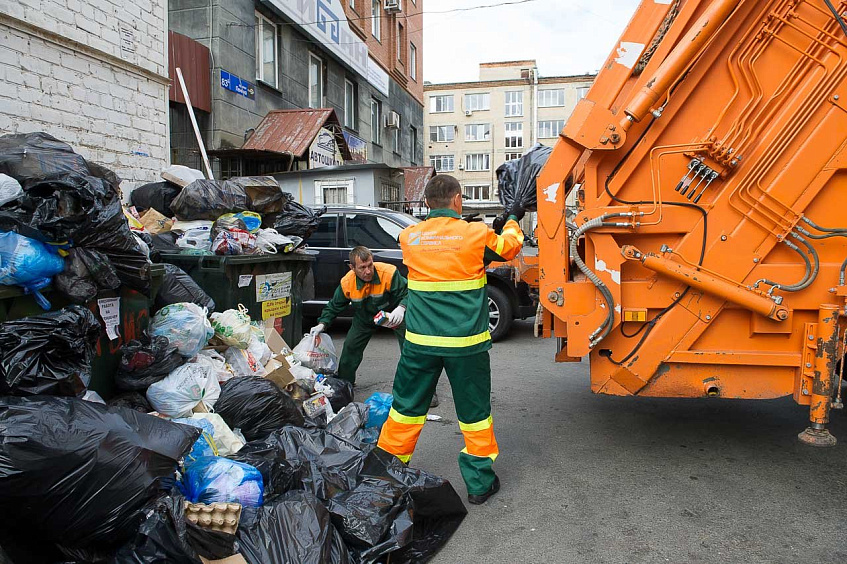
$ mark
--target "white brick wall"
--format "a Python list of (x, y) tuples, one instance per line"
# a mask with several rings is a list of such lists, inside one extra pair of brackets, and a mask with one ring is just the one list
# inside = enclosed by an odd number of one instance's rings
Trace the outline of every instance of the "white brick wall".
[[(0, 134), (45, 131), (66, 142), (86, 158), (110, 167), (125, 181), (122, 186), (125, 195), (137, 184), (158, 180), (160, 170), (169, 163), (166, 31), (166, 0), (0, 0)], [(43, 39), (5, 15), (20, 20), (84, 45), (95, 51), (84, 53), (73, 49), (72, 44), (59, 40)], [(130, 49), (122, 48), (122, 33), (132, 34)], [(111, 60), (102, 53), (116, 57), (127, 64)]]

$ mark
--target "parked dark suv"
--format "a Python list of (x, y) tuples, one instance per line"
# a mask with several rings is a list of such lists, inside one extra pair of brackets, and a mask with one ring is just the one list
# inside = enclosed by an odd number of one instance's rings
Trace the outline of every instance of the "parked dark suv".
[[(372, 250), (375, 261), (395, 264), (405, 276), (408, 270), (403, 263), (398, 239), (402, 230), (421, 221), (409, 215), (387, 209), (358, 206), (330, 206), (322, 217), (322, 221), (318, 229), (308, 240), (308, 249), (317, 256), (311, 272), (304, 284), (304, 316), (308, 319), (316, 319), (335, 291), (341, 279), (349, 270), (349, 252), (355, 246), (362, 245)], [(529, 289), (524, 282), (514, 283), (514, 268), (500, 263), (488, 269), (489, 326), (493, 341), (501, 340), (508, 332), (514, 319), (523, 319), (535, 315), (537, 303), (530, 295)]]

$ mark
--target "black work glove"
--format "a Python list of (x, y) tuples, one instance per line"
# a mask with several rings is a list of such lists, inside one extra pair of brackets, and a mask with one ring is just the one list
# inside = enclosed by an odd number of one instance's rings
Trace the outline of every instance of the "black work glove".
[(493, 222), (492, 227), (496, 234), (500, 235), (504, 227), (508, 220), (508, 215), (509, 214), (505, 213), (498, 216)]
[(518, 222), (525, 216), (525, 209), (516, 202), (515, 201), (510, 208), (506, 210), (506, 215), (515, 217)]
[(481, 222), (485, 221), (483, 219), (479, 217), (479, 213), (477, 213), (468, 215), (462, 217), (463, 220), (467, 222)]

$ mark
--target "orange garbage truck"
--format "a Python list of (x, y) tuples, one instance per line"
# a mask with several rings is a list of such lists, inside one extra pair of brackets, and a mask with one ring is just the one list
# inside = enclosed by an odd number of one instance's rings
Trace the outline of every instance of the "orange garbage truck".
[(558, 338), (557, 362), (571, 362), (589, 356), (592, 391), (604, 394), (661, 397), (768, 399), (789, 396), (810, 410), (810, 423), (798, 438), (817, 447), (836, 444), (827, 428), (831, 409), (841, 407), (842, 358), (844, 354), (847, 246), (847, 4), (841, 0), (643, 0), (585, 98), (577, 104), (537, 182), (540, 299), (543, 306), (543, 336)]

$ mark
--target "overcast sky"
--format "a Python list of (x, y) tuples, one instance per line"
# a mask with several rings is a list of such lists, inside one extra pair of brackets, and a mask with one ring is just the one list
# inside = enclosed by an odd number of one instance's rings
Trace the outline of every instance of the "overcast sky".
[(445, 14), (434, 14), (429, 12), (484, 5), (498, 4), (504, 0), (424, 0), (424, 80), (436, 83), (473, 81), (478, 80), (478, 63), (526, 59), (537, 59), (541, 76), (574, 75), (598, 71), (615, 46), (619, 37), (641, 0), (535, 0), (525, 4)]

